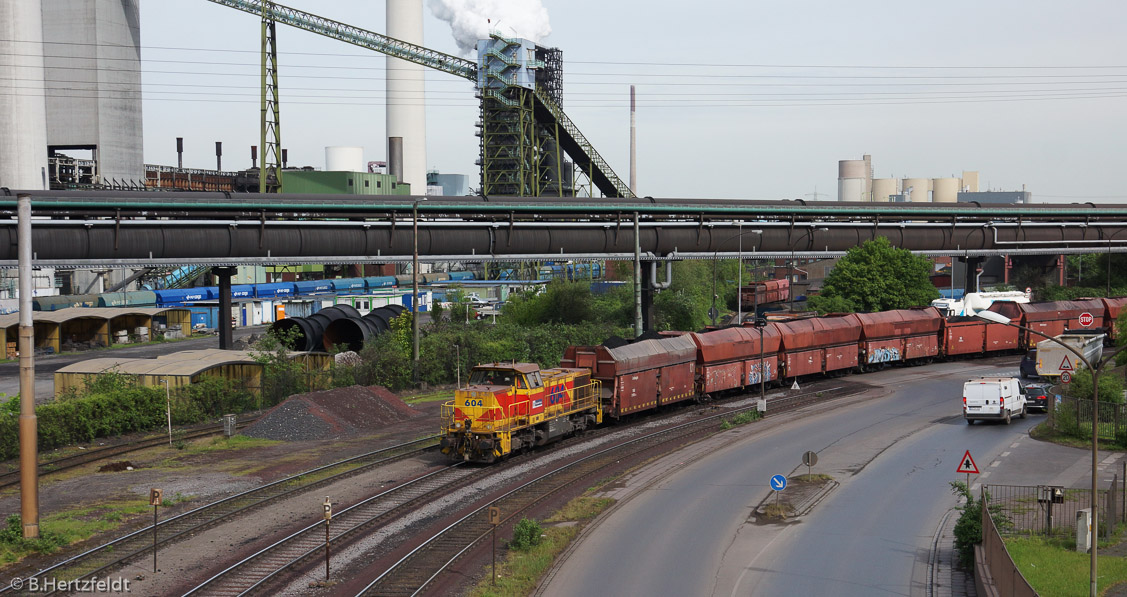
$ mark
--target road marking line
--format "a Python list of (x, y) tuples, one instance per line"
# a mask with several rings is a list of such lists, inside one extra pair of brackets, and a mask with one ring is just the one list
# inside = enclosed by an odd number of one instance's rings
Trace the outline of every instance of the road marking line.
[(978, 479), (983, 479), (989, 476), (992, 473), (989, 471), (988, 471), (981, 473), (978, 477), (980, 478)]
[(979, 490), (981, 486), (981, 484), (976, 482), (972, 485), (970, 489), (972, 492), (975, 491)]
[(1017, 448), (1020, 442), (1018, 441), (1014, 441), (1010, 446), (1010, 448)]
[(992, 468), (997, 467), (1001, 464), (1000, 461), (996, 460), (990, 464), (991, 469)]
[(1118, 459), (1120, 455), (1118, 454), (1113, 454), (1106, 457), (1101, 461), (1100, 466), (1106, 466), (1111, 463)]
[(1002, 458), (1007, 457), (1009, 456), (1011, 452), (1008, 451), (1001, 453), (1001, 455), (1000, 455)]

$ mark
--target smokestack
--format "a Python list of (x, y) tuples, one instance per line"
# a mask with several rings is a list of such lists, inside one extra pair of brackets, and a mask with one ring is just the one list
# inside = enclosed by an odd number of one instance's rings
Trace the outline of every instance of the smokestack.
[[(387, 57), (386, 106), (386, 129), (388, 137), (398, 137), (401, 143), (399, 181), (410, 184), (413, 193), (420, 195), (425, 194), (426, 184), (426, 173), (424, 67), (395, 58)], [(387, 36), (418, 45), (423, 45), (423, 0), (394, 0), (386, 3), (386, 16)]]
[[(397, 177), (398, 182), (404, 182), (404, 166), (403, 162), (404, 156), (403, 139), (400, 137), (389, 137), (388, 156), (388, 173)], [(414, 187), (412, 187), (412, 193), (416, 192)]]
[(632, 83), (630, 87), (630, 138), (629, 157), (630, 161), (629, 184), (630, 190), (637, 195), (636, 135), (636, 108), (635, 87)]
[(258, 150), (257, 146), (252, 145), (250, 149), (251, 149), (252, 169), (257, 168), (257, 150)]
[(47, 145), (47, 128), (42, 15), (40, 2), (3, 2), (0, 14), (0, 53), (5, 57), (0, 62), (0, 75), (5, 91), (3, 101), (4, 109), (0, 111), (0, 186), (15, 189), (46, 189), (48, 156)]
[(215, 144), (215, 149), (216, 153), (215, 153), (217, 160), (217, 172), (222, 170), (221, 160), (222, 156), (222, 142), (217, 141)]
[(178, 170), (183, 168), (182, 160), (183, 148), (183, 137), (177, 137), (176, 142), (178, 161)]
[(282, 151), (282, 165), (283, 169), (287, 167), (288, 159), (288, 149), (283, 148)]

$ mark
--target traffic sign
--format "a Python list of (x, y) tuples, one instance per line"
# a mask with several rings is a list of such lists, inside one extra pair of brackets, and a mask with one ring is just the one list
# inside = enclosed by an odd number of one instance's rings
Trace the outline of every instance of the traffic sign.
[(956, 473), (979, 474), (979, 471), (968, 449), (961, 460), (961, 463)]
[(1089, 312), (1083, 312), (1079, 317), (1079, 322), (1081, 326), (1085, 327), (1089, 327), (1094, 323), (1094, 319), (1093, 315)]
[(1071, 379), (1071, 374), (1067, 371), (1062, 371), (1060, 378), (1061, 384), (1066, 384), (1070, 383)]
[(818, 461), (818, 457), (816, 452), (812, 451), (806, 451), (803, 455), (802, 460), (803, 464), (809, 467), (816, 465)]
[(776, 491), (784, 490), (787, 484), (787, 480), (785, 476), (780, 474), (776, 474), (771, 477), (770, 482), (771, 488)]
[(1063, 357), (1062, 362), (1058, 368), (1062, 372), (1066, 371), (1070, 371), (1075, 370), (1073, 366), (1067, 355)]

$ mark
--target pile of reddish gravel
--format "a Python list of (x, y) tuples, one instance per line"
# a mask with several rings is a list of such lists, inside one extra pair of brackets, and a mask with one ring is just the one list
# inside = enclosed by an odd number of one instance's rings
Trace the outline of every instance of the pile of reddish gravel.
[(396, 423), (423, 415), (382, 386), (352, 386), (292, 396), (269, 411), (254, 424), (245, 429), (242, 433), (248, 436), (274, 440), (293, 441), (334, 439), (362, 435)]

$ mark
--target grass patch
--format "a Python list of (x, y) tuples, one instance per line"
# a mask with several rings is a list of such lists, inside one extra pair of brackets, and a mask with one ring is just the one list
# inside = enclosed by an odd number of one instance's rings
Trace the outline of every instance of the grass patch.
[(410, 405), (431, 402), (452, 400), (454, 397), (454, 390), (440, 390), (416, 394), (407, 395), (402, 397), (403, 402)]
[(497, 564), (497, 579), (492, 579), (492, 566), (486, 566), (482, 580), (468, 592), (471, 597), (523, 597), (532, 593), (543, 574), (550, 568), (556, 559), (578, 535), (586, 521), (592, 519), (615, 503), (614, 499), (584, 495), (572, 500), (545, 520), (549, 523), (574, 522), (578, 524), (567, 526), (554, 526), (543, 529), (541, 541), (525, 551), (511, 550)]
[(833, 480), (832, 476), (822, 473), (814, 473), (810, 474), (804, 474), (793, 477), (793, 480), (800, 483), (810, 483), (827, 482)]
[[(1053, 596), (1085, 596), (1089, 594), (1090, 580), (1090, 555), (1069, 549), (1066, 545), (1071, 538), (1050, 540), (1040, 537), (1005, 538), (1006, 548), (1023, 575), (1040, 595)], [(1114, 556), (1100, 556), (1098, 560), (1098, 588), (1103, 591), (1115, 584), (1127, 581), (1127, 559)]]
[(784, 502), (776, 503), (773, 502), (763, 507), (762, 518), (769, 520), (785, 520), (793, 511), (790, 505)]
[[(9, 516), (4, 527), (0, 529), (0, 569), (33, 554), (51, 554), (66, 546), (88, 539), (96, 534), (118, 528), (126, 519), (141, 514), (151, 514), (152, 508), (143, 497), (136, 500), (111, 502), (50, 514), (40, 519), (40, 538), (31, 540), (22, 538), (22, 526), (18, 515)], [(178, 494), (170, 499), (165, 499), (163, 505), (167, 507), (188, 499)]]
[(730, 418), (722, 420), (721, 429), (726, 430), (730, 429), (733, 427), (749, 423), (757, 420), (761, 418), (761, 414), (756, 410), (746, 410)]

